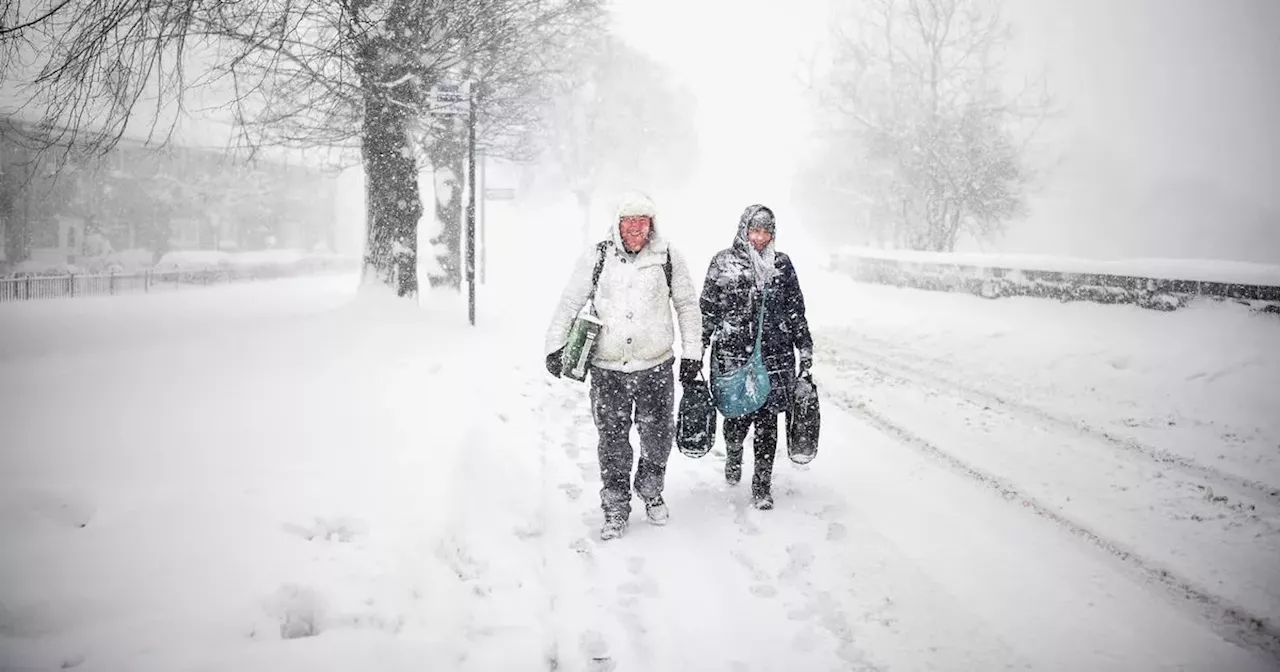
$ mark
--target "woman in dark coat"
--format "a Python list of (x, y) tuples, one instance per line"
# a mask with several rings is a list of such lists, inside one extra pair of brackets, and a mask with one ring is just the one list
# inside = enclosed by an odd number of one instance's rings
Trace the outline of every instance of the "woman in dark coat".
[(788, 410), (799, 367), (799, 376), (812, 366), (812, 340), (806, 316), (804, 299), (794, 266), (786, 254), (775, 251), (774, 236), (777, 228), (773, 211), (759, 204), (748, 207), (741, 216), (734, 244), (714, 256), (709, 266), (700, 300), (704, 347), (711, 345), (711, 376), (746, 365), (754, 348), (760, 300), (765, 296), (762, 341), (763, 360), (769, 373), (771, 391), (765, 405), (755, 412), (738, 418), (724, 418), (723, 426), (727, 455), (724, 477), (732, 485), (741, 479), (744, 442), (749, 429), (754, 426), (754, 472), (752, 482), (752, 504), (758, 509), (772, 508), (771, 478), (778, 437), (778, 414)]

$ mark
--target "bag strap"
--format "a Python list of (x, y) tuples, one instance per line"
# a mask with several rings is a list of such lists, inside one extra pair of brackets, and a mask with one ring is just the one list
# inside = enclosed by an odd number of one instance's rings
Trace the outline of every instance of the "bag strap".
[(765, 305), (767, 298), (767, 286), (762, 290), (761, 299), (761, 304), (758, 317), (757, 332), (754, 349), (756, 351), (760, 350), (762, 343), (763, 321), (765, 309)]
[(669, 292), (669, 297), (673, 297), (672, 276), (673, 272), (672, 267), (670, 248), (668, 247), (666, 254), (666, 259), (664, 263), (664, 270)]
[(598, 251), (599, 255), (593, 270), (591, 290), (588, 296), (588, 303), (593, 303), (597, 288), (600, 275), (601, 275), (605, 260), (606, 250), (611, 243), (608, 239), (598, 243), (596, 247)]

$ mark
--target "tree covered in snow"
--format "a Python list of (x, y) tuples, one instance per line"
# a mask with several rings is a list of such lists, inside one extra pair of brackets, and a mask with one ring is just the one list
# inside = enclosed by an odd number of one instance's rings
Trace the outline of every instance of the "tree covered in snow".
[(803, 185), (811, 197), (858, 229), (867, 242), (919, 250), (951, 251), (962, 233), (982, 240), (1000, 234), (1008, 223), (1025, 212), (1027, 188), (1035, 176), (1027, 157), (1030, 140), (1050, 113), (1051, 102), (1042, 79), (1025, 81), (1013, 91), (1003, 67), (1012, 33), (1001, 13), (1002, 0), (867, 0), (849, 8), (834, 25), (830, 66), (815, 83), (822, 123), (817, 158)]
[(542, 112), (542, 160), (554, 167), (561, 180), (573, 194), (586, 219), (589, 215), (593, 198), (599, 193), (614, 193), (631, 188), (653, 190), (680, 184), (694, 173), (697, 163), (696, 102), (693, 93), (676, 81), (673, 72), (614, 36), (602, 33), (581, 42), (567, 53), (567, 62), (560, 75), (549, 81), (547, 103)]
[[(429, 91), (439, 83), (476, 82), (483, 133), (493, 145), (518, 139), (526, 110), (519, 98), (550, 72), (548, 65), (573, 34), (595, 28), (601, 0), (277, 0), (140, 2), (136, 0), (4, 0), (0, 5), (0, 71), (6, 81), (26, 82), (26, 104), (39, 110), (50, 145), (74, 152), (105, 153), (130, 129), (144, 124), (162, 138), (172, 133), (197, 88), (230, 114), (237, 130), (236, 145), (254, 151), (267, 146), (338, 149), (339, 162), (358, 155), (366, 174), (368, 236), (365, 255), (365, 280), (392, 285), (401, 296), (417, 293), (418, 226), (424, 212), (417, 177), (427, 163), (441, 164), (457, 153), (458, 124), (429, 116)], [(446, 249), (442, 284), (458, 285), (457, 217), (440, 235)]]

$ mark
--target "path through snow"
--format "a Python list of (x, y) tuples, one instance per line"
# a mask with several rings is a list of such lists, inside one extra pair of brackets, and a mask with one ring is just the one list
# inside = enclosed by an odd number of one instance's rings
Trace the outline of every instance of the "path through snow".
[[(724, 485), (722, 449), (696, 461), (673, 452), (665, 491), (672, 522), (652, 528), (637, 509), (626, 538), (600, 543), (599, 478), (585, 385), (549, 378), (541, 368), (540, 305), (483, 313), (478, 330), (457, 325), (456, 313), (376, 304), (273, 314), (260, 307), (233, 330), (210, 334), (193, 312), (144, 349), (92, 342), (92, 334), (119, 333), (105, 311), (50, 318), (66, 349), (7, 350), (0, 372), (12, 384), (0, 412), (8, 441), (0, 458), (0, 669), (159, 670), (677, 670), (1043, 670), (1274, 669), (1273, 663), (1223, 640), (1196, 613), (1095, 547), (827, 403), (820, 455), (806, 468), (778, 461), (774, 511), (748, 508), (746, 487)], [(331, 284), (317, 283), (293, 305), (341, 305)], [(148, 311), (142, 296), (127, 307), (131, 320)], [(28, 314), (23, 333), (39, 335), (40, 321)], [(222, 303), (213, 321), (225, 327), (229, 308)], [(221, 294), (184, 294), (185, 303)], [(73, 344), (67, 326), (86, 336)]]

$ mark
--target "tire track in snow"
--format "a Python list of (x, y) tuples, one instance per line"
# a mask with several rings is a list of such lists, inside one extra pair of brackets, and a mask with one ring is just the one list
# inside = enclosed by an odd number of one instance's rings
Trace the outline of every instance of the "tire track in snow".
[(834, 402), (879, 431), (946, 465), (955, 472), (993, 490), (1007, 501), (1015, 502), (1039, 516), (1056, 524), (1077, 537), (1083, 539), (1137, 573), (1142, 578), (1162, 588), (1175, 598), (1196, 606), (1198, 614), (1229, 641), (1255, 651), (1259, 651), (1280, 660), (1280, 630), (1264, 619), (1198, 585), (1189, 579), (1115, 541), (1105, 537), (1083, 524), (1055, 511), (1049, 506), (1024, 492), (1008, 481), (974, 466), (883, 415), (841, 389), (828, 386), (826, 395)]
[(944, 388), (979, 406), (997, 406), (1013, 415), (1019, 415), (1066, 430), (1077, 436), (1111, 446), (1159, 465), (1177, 469), (1190, 478), (1208, 483), (1207, 495), (1213, 498), (1214, 488), (1220, 491), (1229, 490), (1262, 504), (1280, 508), (1280, 488), (1255, 480), (1232, 474), (1169, 451), (1114, 434), (1082, 420), (1062, 416), (1034, 405), (1013, 400), (1001, 394), (972, 386), (904, 362), (899, 359), (850, 343), (850, 339), (868, 340), (862, 337), (843, 332), (838, 339), (824, 339), (818, 348), (830, 355), (832, 360), (861, 364), (884, 375), (908, 382)]

